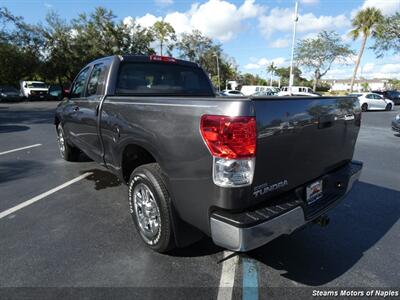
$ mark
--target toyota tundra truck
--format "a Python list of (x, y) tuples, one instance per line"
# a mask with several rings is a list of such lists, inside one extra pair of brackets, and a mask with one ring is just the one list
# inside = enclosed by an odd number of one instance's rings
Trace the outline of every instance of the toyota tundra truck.
[(85, 66), (74, 80), (67, 99), (63, 100), (56, 109), (55, 122), (61, 156), (67, 161), (78, 160), (81, 152), (107, 168), (128, 186), (127, 205), (139, 236), (147, 246), (158, 252), (165, 252), (173, 248), (188, 245), (204, 234), (210, 237), (216, 245), (235, 251), (247, 251), (263, 245), (279, 236), (291, 233), (309, 223), (327, 223), (326, 215), (350, 190), (360, 174), (363, 163), (352, 160), (361, 120), (361, 111), (356, 97), (217, 97), (208, 76), (201, 67), (194, 63), (169, 57), (153, 56), (112, 56), (99, 59)]

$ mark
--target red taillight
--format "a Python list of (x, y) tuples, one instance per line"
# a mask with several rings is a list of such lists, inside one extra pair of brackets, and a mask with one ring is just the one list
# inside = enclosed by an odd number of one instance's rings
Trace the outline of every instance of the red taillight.
[(214, 115), (203, 115), (201, 119), (200, 129), (203, 137), (212, 155), (217, 157), (233, 159), (240, 158), (247, 158), (254, 157), (256, 152), (256, 117), (241, 117), (243, 116), (234, 117)]
[(154, 55), (150, 55), (150, 60), (153, 61), (165, 62), (176, 63), (176, 59), (172, 57), (164, 56)]

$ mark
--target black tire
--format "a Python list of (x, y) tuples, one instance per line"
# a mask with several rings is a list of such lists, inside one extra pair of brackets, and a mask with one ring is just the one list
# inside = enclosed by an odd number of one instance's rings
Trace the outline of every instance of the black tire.
[[(131, 215), (138, 233), (145, 245), (157, 252), (164, 253), (176, 247), (174, 238), (172, 213), (170, 197), (159, 165), (156, 163), (153, 163), (140, 166), (133, 171), (130, 177), (128, 189), (128, 196)], [(150, 210), (152, 221), (159, 225), (156, 233), (150, 231), (150, 226), (154, 229), (149, 222), (147, 227), (143, 224), (149, 219), (143, 211), (140, 214), (140, 207), (139, 203), (142, 197), (137, 197), (142, 194), (140, 189), (147, 187), (150, 191), (149, 198), (153, 205), (146, 205), (146, 209)], [(140, 222), (140, 215), (143, 217), (144, 221)]]
[(364, 103), (363, 105), (362, 103), (361, 109), (364, 113), (365, 112), (368, 110), (368, 104)]
[(392, 104), (389, 103), (389, 105), (388, 103), (385, 109), (387, 111), (391, 111), (392, 109)]
[(64, 160), (69, 161), (77, 161), (80, 153), (79, 149), (70, 145), (66, 139), (64, 133), (61, 123), (60, 122), (57, 126), (57, 141), (59, 148), (60, 155)]

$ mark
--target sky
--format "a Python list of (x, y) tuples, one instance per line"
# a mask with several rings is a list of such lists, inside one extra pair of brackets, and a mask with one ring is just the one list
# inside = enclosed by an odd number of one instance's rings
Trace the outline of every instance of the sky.
[[(118, 18), (127, 22), (132, 18), (143, 26), (151, 26), (156, 20), (163, 20), (171, 23), (178, 35), (183, 32), (188, 32), (195, 28), (222, 44), (225, 53), (235, 59), (241, 72), (249, 72), (267, 78), (266, 66), (272, 62), (281, 67), (288, 66), (290, 62), (294, 7), (295, 0), (205, 0), (201, 1), (177, 0), (115, 0), (111, 1), (89, 0), (47, 0), (43, 1), (31, 0), (2, 0), (0, 5), (8, 8), (13, 14), (24, 17), (25, 21), (31, 23), (44, 22), (45, 14), (51, 10), (58, 12), (60, 16), (68, 20), (83, 12), (90, 13), (95, 7), (100, 6), (111, 9)], [(362, 8), (374, 6), (381, 9), (384, 15), (388, 16), (400, 10), (400, 0), (299, 0), (299, 16), (297, 26), (297, 40), (315, 37), (320, 30), (336, 31), (352, 48), (358, 52), (361, 41), (352, 41), (348, 36), (351, 26), (351, 18)], [(373, 51), (369, 48), (374, 42), (370, 39), (363, 57), (358, 75), (367, 78), (400, 78), (400, 54), (396, 55), (389, 53), (383, 58), (377, 59)], [(354, 66), (354, 57), (346, 64), (334, 64), (331, 69), (324, 78), (329, 79), (343, 79), (351, 77)], [(310, 72), (304, 70), (306, 77), (311, 77)]]

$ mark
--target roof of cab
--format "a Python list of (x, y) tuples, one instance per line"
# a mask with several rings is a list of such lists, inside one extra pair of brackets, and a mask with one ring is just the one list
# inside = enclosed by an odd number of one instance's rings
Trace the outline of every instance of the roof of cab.
[(150, 57), (154, 55), (130, 55), (126, 54), (128, 55), (116, 55), (104, 57), (99, 58), (89, 63), (90, 64), (94, 64), (103, 60), (110, 59), (118, 59), (119, 61), (138, 62), (143, 62), (164, 63), (171, 63), (189, 66), (195, 67), (199, 67), (200, 66), (196, 63), (192, 62), (171, 57), (155, 55), (153, 56), (158, 57), (170, 58), (174, 60), (174, 62), (169, 62), (153, 60)]
[[(122, 55), (120, 56), (119, 56), (121, 61), (138, 62), (159, 62), (157, 61), (153, 60), (150, 58), (154, 55), (147, 56), (149, 55)], [(196, 67), (198, 67), (198, 64), (193, 62), (188, 61), (175, 58), (171, 57), (168, 57), (174, 60), (173, 64), (174, 63), (177, 63), (182, 65), (186, 65)], [(155, 55), (153, 56), (159, 57), (163, 57), (167, 58), (167, 56), (163, 56)], [(161, 63), (169, 63), (167, 62), (160, 62)]]

